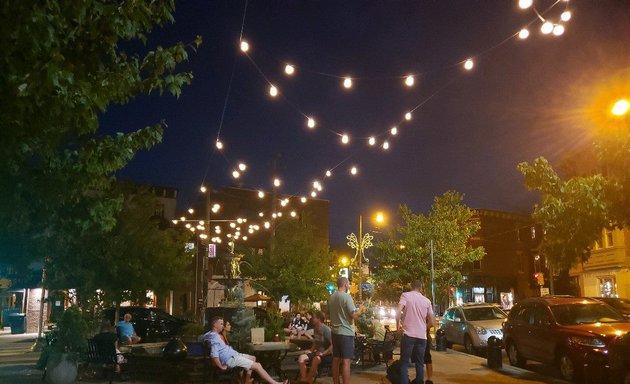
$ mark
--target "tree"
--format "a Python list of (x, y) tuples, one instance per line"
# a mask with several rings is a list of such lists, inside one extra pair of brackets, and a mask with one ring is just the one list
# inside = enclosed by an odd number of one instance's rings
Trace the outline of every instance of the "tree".
[(295, 304), (306, 301), (317, 301), (326, 297), (326, 283), (330, 274), (330, 267), (333, 262), (333, 257), (326, 247), (315, 242), (312, 228), (307, 220), (299, 221), (292, 219), (278, 221), (271, 247), (261, 255), (250, 253), (243, 259), (251, 265), (244, 268), (244, 274), (255, 279), (252, 284), (271, 295), (278, 302), (282, 295), (288, 295), (291, 301)]
[(106, 135), (99, 131), (99, 116), (112, 104), (123, 104), (140, 95), (166, 91), (178, 97), (182, 86), (191, 82), (192, 73), (175, 71), (176, 65), (188, 59), (187, 49), (195, 49), (201, 42), (199, 38), (186, 47), (182, 42), (169, 47), (148, 48), (143, 55), (138, 54), (138, 42), (146, 43), (154, 25), (162, 25), (173, 21), (174, 4), (172, 0), (116, 2), (101, 0), (62, 2), (51, 0), (8, 0), (0, 3), (0, 47), (3, 53), (0, 57), (0, 87), (4, 96), (0, 108), (0, 191), (0, 259), (22, 269), (33, 261), (48, 259), (52, 266), (74, 258), (66, 246), (74, 238), (112, 230), (116, 225), (116, 216), (124, 204), (123, 195), (111, 193), (115, 173), (126, 165), (138, 150), (150, 148), (160, 142), (165, 124), (161, 123), (132, 132)]
[[(467, 243), (480, 227), (479, 222), (473, 219), (473, 211), (462, 204), (463, 196), (455, 192), (450, 191), (434, 199), (431, 211), (428, 216), (415, 214), (404, 204), (400, 208), (403, 224), (398, 226), (387, 241), (377, 244), (378, 250), (377, 258), (380, 266), (375, 274), (375, 279), (386, 286), (394, 285), (402, 287), (417, 279), (424, 280), (427, 294), (431, 286), (431, 268), (430, 245), (432, 239), (434, 251), (434, 270), (437, 298), (436, 303), (441, 301), (448, 292), (448, 286), (458, 286), (463, 280), (461, 269), (464, 263), (480, 260), (485, 253), (482, 247), (473, 248)], [(398, 297), (390, 297), (389, 300), (397, 300)], [(402, 292), (398, 290), (397, 296)]]

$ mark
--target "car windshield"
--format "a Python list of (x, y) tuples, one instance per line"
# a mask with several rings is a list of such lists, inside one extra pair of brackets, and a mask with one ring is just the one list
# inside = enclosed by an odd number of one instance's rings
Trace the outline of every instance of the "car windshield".
[(626, 314), (630, 313), (630, 301), (629, 301), (625, 299), (616, 299), (612, 300), (604, 300), (606, 303)]
[(587, 304), (576, 303), (572, 304), (551, 305), (551, 309), (558, 323), (564, 325), (591, 324), (598, 323), (622, 322), (626, 320), (619, 314), (606, 305), (598, 304)]
[(502, 310), (496, 307), (479, 307), (475, 308), (463, 308), (464, 314), (467, 321), (476, 321), (489, 320), (504, 319), (508, 316)]

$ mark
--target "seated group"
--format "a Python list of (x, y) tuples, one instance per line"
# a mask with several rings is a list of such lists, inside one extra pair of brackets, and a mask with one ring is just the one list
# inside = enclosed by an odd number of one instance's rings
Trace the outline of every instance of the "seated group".
[[(210, 342), (211, 357), (218, 368), (224, 370), (240, 367), (247, 370), (241, 382), (248, 384), (252, 382), (251, 373), (255, 372), (261, 379), (270, 384), (288, 384), (288, 379), (283, 383), (274, 380), (256, 359), (256, 356), (240, 353), (230, 346), (225, 331), (224, 320), (218, 316), (210, 321), (211, 330), (202, 336), (204, 340)], [(316, 312), (312, 319), (313, 331), (311, 337), (314, 341), (312, 348), (299, 356), (298, 361), (300, 373), (300, 382), (311, 384), (317, 375), (317, 370), (322, 363), (329, 364), (332, 360), (332, 342), (331, 329), (323, 323), (325, 319), (323, 312)], [(307, 369), (307, 364), (310, 360), (311, 364), (310, 369)], [(298, 335), (297, 328), (294, 336)]]

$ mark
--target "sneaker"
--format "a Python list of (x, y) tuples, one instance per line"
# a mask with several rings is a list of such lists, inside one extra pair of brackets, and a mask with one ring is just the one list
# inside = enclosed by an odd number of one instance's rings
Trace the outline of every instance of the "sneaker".
[(426, 379), (425, 384), (433, 384), (433, 381), (431, 380), (427, 380)]

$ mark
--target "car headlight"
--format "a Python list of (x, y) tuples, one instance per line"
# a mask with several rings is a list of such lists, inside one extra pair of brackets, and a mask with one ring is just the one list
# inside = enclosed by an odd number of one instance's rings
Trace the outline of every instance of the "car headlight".
[(585, 346), (602, 348), (606, 346), (605, 342), (602, 340), (597, 338), (585, 337), (576, 336), (572, 336), (569, 338), (570, 342), (581, 345)]
[(478, 335), (483, 335), (487, 334), (487, 329), (483, 327), (479, 326), (475, 327), (475, 329)]

